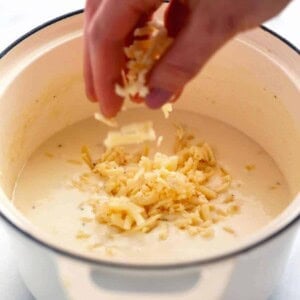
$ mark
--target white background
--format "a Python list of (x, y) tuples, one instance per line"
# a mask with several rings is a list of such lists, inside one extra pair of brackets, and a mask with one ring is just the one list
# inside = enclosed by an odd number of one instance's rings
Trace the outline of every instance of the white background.
[[(17, 38), (28, 31), (46, 21), (71, 11), (83, 8), (84, 4), (84, 0), (0, 0), (0, 52)], [(33, 299), (27, 290), (18, 274), (17, 268), (13, 256), (9, 247), (7, 236), (3, 228), (0, 219), (0, 300), (26, 300)], [(272, 300), (296, 300), (300, 299), (300, 230), (297, 239), (280, 286), (274, 293)], [(267, 23), (267, 26), (283, 36), (293, 44), (300, 49), (300, 0), (294, 0), (284, 12), (277, 17)]]

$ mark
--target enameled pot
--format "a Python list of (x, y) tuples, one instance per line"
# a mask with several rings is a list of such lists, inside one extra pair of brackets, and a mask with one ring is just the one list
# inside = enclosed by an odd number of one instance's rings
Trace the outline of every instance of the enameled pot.
[(17, 175), (28, 158), (38, 145), (59, 130), (92, 114), (98, 108), (85, 99), (82, 74), (82, 12), (78, 11), (53, 20), (32, 31), (17, 41), (2, 53), (0, 63), (0, 214), (11, 238), (11, 248), (15, 253), (24, 282), (37, 299), (160, 299), (231, 299), (266, 299), (270, 296), (284, 269), (300, 219), (300, 60), (298, 50), (262, 27), (238, 36), (217, 53), (200, 74), (188, 86), (175, 108), (198, 112), (220, 120), (242, 131), (261, 145), (275, 160), (288, 182), (293, 198), (287, 209), (268, 226), (239, 246), (221, 254), (202, 259), (171, 264), (126, 264), (93, 258), (58, 246), (51, 242), (17, 212), (10, 200)]

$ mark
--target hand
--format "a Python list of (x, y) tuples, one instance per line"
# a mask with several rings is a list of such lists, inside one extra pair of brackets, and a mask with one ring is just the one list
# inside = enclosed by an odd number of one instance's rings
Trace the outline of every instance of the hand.
[[(180, 92), (188, 81), (194, 77), (214, 53), (227, 41), (236, 34), (256, 26), (279, 13), (290, 1), (290, 0), (203, 0), (171, 0), (165, 15), (165, 23), (169, 33), (175, 40), (171, 47), (159, 61), (149, 76), (150, 93), (145, 100), (147, 105), (152, 108), (158, 108)], [(162, 2), (161, 0), (88, 0), (85, 13), (84, 40), (85, 47), (84, 62), (84, 73), (87, 95), (91, 101), (99, 102), (103, 114), (108, 117), (112, 117), (116, 115), (122, 106), (123, 100), (115, 94), (115, 83), (120, 81), (120, 73), (125, 64), (123, 49), (129, 43), (134, 29), (142, 24), (149, 18)]]

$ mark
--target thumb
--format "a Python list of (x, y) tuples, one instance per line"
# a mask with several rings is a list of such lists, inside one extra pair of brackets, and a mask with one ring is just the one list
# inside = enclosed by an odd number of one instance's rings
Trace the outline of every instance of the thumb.
[(184, 85), (194, 77), (216, 50), (238, 31), (238, 23), (232, 14), (228, 17), (222, 17), (214, 4), (208, 7), (196, 7), (186, 25), (179, 33), (171, 47), (168, 51), (157, 64), (150, 75), (149, 80), (150, 93), (146, 98), (146, 104), (151, 108), (159, 108), (165, 103), (169, 101), (183, 89)]

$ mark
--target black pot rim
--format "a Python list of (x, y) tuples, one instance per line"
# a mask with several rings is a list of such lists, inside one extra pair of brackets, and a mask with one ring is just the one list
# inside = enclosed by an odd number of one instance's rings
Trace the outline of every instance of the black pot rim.
[[(257, 242), (239, 250), (233, 251), (227, 254), (221, 255), (207, 259), (202, 259), (186, 262), (162, 264), (139, 264), (127, 263), (113, 262), (97, 259), (90, 258), (64, 249), (58, 246), (49, 244), (49, 243), (42, 240), (18, 226), (0, 211), (0, 216), (7, 224), (15, 229), (19, 233), (23, 235), (32, 241), (49, 250), (61, 255), (77, 260), (102, 267), (106, 267), (119, 269), (138, 270), (152, 270), (154, 271), (179, 269), (192, 268), (215, 263), (241, 255), (261, 246), (270, 241), (279, 237), (284, 232), (297, 223), (300, 219), (300, 213), (296, 216), (291, 221), (274, 233)], [(34, 28), (20, 37), (12, 43), (0, 53), (0, 60), (20, 43), (30, 36), (43, 29), (58, 22), (76, 15), (83, 13), (83, 8), (60, 16), (46, 22)], [(300, 55), (300, 49), (281, 36), (265, 26), (261, 26), (261, 29), (267, 32), (285, 44), (299, 55)]]

